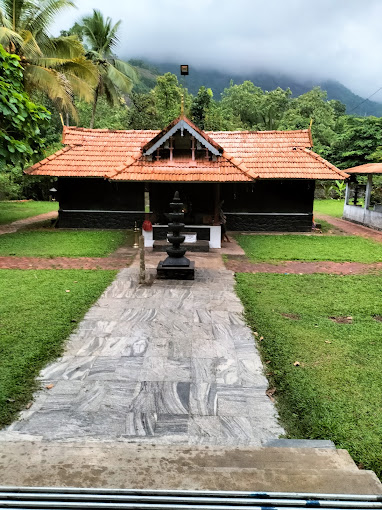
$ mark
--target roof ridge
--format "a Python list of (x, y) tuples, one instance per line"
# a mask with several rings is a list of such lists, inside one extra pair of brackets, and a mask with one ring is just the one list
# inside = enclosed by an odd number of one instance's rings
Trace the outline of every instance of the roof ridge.
[(159, 132), (162, 130), (154, 129), (146, 129), (148, 130), (140, 129), (119, 129), (97, 128), (88, 128), (73, 126), (64, 126), (62, 131), (74, 130), (72, 131), (94, 132), (98, 132), (96, 133), (103, 132), (115, 133), (136, 132), (146, 132), (144, 133), (153, 132)]
[(136, 163), (138, 163), (138, 161), (142, 159), (142, 155), (140, 155), (140, 156), (136, 158), (132, 156), (128, 156), (129, 159), (128, 159), (126, 163), (123, 163), (114, 169), (115, 171), (114, 173), (110, 173), (109, 177), (107, 178), (112, 179), (113, 179), (118, 175), (126, 170), (131, 166)]
[(238, 158), (236, 158), (225, 151), (224, 151), (221, 157), (225, 159), (230, 163), (237, 168), (242, 172), (248, 177), (252, 179), (258, 179), (260, 175), (253, 175), (253, 172), (252, 172), (247, 168), (242, 159)]
[(310, 149), (303, 147), (296, 147), (296, 150), (300, 150), (308, 154), (312, 157), (318, 161), (319, 161), (329, 168), (329, 169), (333, 171), (345, 179), (350, 177), (350, 175), (343, 171), (342, 171), (336, 167), (328, 161), (321, 156), (314, 152)]
[(229, 130), (214, 131), (210, 130), (206, 132), (211, 133), (221, 133), (242, 134), (262, 134), (267, 133), (265, 134), (284, 133), (282, 134), (291, 133), (307, 133), (310, 131), (309, 128), (308, 129), (290, 130), (237, 130), (233, 131)]

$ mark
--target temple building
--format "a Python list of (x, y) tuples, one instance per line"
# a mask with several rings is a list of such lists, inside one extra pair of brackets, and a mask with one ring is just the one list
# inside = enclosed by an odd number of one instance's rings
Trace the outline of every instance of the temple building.
[(382, 163), (369, 163), (347, 169), (346, 173), (350, 175), (350, 179), (346, 182), (346, 190), (343, 217), (344, 219), (370, 227), (375, 229), (382, 230), (382, 186), (380, 177), (382, 174)]
[(203, 132), (183, 115), (162, 130), (113, 130), (64, 127), (63, 136), (64, 148), (26, 170), (26, 174), (58, 177), (59, 228), (133, 228), (135, 220), (140, 226), (146, 218), (154, 225), (151, 233), (146, 233), (145, 245), (150, 246), (155, 239), (164, 239), (166, 235), (168, 206), (175, 191), (179, 191), (184, 206), (186, 229), (197, 233), (198, 239), (210, 241), (210, 247), (220, 247), (220, 211), (222, 206), (227, 220), (227, 231), (310, 231), (312, 226), (315, 180), (345, 179), (349, 176), (312, 151), (312, 139), (310, 130), (281, 131), (245, 131)]

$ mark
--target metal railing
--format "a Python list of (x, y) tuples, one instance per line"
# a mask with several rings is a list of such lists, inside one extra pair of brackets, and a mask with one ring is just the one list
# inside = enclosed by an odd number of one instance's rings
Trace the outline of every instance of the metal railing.
[(113, 509), (156, 510), (243, 510), (247, 508), (251, 510), (280, 509), (299, 510), (303, 508), (344, 509), (382, 509), (382, 495), (327, 494), (309, 493), (259, 492), (219, 491), (145, 490), (119, 489), (71, 488), (37, 487), (0, 487), (0, 508), (15, 509)]

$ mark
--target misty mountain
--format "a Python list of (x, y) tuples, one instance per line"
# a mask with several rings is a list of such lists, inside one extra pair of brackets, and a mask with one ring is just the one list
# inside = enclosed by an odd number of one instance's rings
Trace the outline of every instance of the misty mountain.
[(130, 60), (131, 63), (142, 70), (141, 84), (135, 90), (145, 93), (155, 85), (156, 76), (169, 72), (177, 75), (178, 79), (192, 94), (196, 94), (202, 85), (212, 89), (215, 99), (219, 99), (225, 87), (229, 87), (231, 79), (235, 84), (239, 84), (246, 80), (250, 80), (257, 86), (265, 90), (272, 90), (278, 87), (291, 89), (293, 96), (298, 96), (310, 90), (315, 86), (319, 86), (328, 93), (328, 99), (337, 99), (346, 105), (347, 113), (361, 116), (368, 115), (382, 117), (382, 103), (365, 100), (337, 81), (333, 80), (319, 81), (305, 81), (298, 78), (277, 73), (251, 72), (239, 74), (205, 69), (198, 69), (190, 66), (190, 76), (179, 76), (179, 65), (168, 63), (152, 63), (141, 60)]

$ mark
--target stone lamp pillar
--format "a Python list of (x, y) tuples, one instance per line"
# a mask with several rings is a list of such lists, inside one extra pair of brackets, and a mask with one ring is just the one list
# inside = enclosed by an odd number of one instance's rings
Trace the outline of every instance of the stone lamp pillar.
[(169, 213), (170, 221), (168, 225), (170, 233), (167, 240), (172, 244), (166, 250), (168, 257), (163, 261), (159, 262), (157, 269), (157, 277), (164, 279), (194, 279), (194, 263), (185, 257), (186, 248), (181, 246), (185, 239), (181, 232), (184, 227), (183, 219), (184, 221), (183, 205), (179, 197), (179, 192), (175, 192), (173, 200), (170, 204), (171, 212)]

